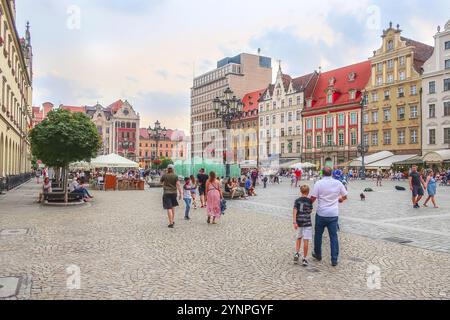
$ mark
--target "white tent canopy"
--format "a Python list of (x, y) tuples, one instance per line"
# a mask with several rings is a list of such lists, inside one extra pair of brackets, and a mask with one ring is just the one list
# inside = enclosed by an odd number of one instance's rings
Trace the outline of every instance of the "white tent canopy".
[[(395, 155), (391, 152), (387, 151), (382, 151), (371, 155), (365, 156), (365, 164), (367, 165), (393, 156)], [(349, 163), (348, 167), (360, 167), (362, 164), (362, 159), (360, 156), (359, 158), (355, 159)]]
[(99, 156), (91, 161), (91, 166), (97, 168), (137, 168), (139, 167), (138, 163), (132, 161), (116, 154), (111, 154), (107, 155)]
[(377, 168), (386, 169), (390, 169), (395, 163), (405, 161), (416, 157), (418, 155), (393, 155), (393, 156), (377, 161), (373, 162), (366, 166), (366, 169), (379, 169)]
[(450, 149), (443, 149), (445, 150), (441, 150), (429, 152), (423, 157), (423, 161), (429, 163), (441, 163), (445, 161), (450, 161)]

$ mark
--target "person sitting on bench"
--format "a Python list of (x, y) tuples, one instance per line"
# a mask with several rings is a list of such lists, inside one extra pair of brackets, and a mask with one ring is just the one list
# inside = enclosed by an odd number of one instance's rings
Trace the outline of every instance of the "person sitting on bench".
[(87, 189), (83, 187), (84, 181), (81, 181), (80, 178), (76, 178), (78, 179), (73, 179), (73, 180), (70, 186), (70, 193), (75, 193), (82, 194), (85, 201), (87, 201), (87, 199), (91, 199), (94, 197), (90, 195)]
[(52, 185), (48, 177), (47, 176), (44, 180), (42, 190), (39, 195), (39, 198), (38, 203), (41, 203), (42, 201), (42, 199), (45, 194), (53, 192), (52, 191)]

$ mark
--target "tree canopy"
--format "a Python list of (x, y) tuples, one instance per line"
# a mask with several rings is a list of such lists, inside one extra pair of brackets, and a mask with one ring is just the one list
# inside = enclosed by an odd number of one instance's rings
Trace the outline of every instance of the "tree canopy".
[(58, 109), (49, 113), (47, 118), (30, 131), (30, 138), (32, 154), (48, 166), (53, 167), (67, 167), (70, 163), (78, 161), (89, 161), (94, 158), (101, 147), (101, 139), (94, 123), (83, 113), (72, 113), (66, 110)]

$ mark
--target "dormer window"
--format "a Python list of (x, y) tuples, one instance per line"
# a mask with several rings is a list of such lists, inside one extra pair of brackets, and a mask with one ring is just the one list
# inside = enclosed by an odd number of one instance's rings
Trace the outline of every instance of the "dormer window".
[(327, 102), (328, 104), (332, 104), (333, 102), (333, 93), (328, 93), (327, 96)]
[(351, 82), (355, 81), (356, 75), (356, 73), (354, 72), (350, 72), (352, 73), (349, 73), (348, 77), (348, 81)]
[(351, 90), (349, 93), (350, 95), (350, 99), (354, 100), (355, 98), (356, 100), (356, 91), (355, 90)]
[(310, 108), (312, 107), (312, 99), (308, 99), (307, 102), (307, 107)]
[(336, 78), (333, 77), (329, 79), (329, 86), (334, 86), (335, 82), (336, 82)]
[(389, 40), (387, 43), (387, 51), (393, 51), (394, 49), (394, 42), (393, 40)]

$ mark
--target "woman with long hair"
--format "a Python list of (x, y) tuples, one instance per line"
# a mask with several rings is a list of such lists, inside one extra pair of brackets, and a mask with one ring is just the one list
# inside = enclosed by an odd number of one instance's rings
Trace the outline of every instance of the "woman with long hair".
[(197, 182), (194, 175), (191, 175), (190, 178), (191, 188), (192, 186), (191, 191), (192, 203), (195, 210), (197, 209), (196, 196), (197, 198), (197, 186), (198, 188)]
[(423, 206), (428, 207), (427, 203), (431, 200), (434, 206), (434, 208), (439, 208), (436, 203), (435, 198), (435, 197), (437, 190), (437, 184), (436, 180), (435, 175), (432, 169), (429, 169), (427, 172), (426, 182), (425, 187), (427, 191), (428, 195), (428, 197), (425, 202)]
[(218, 180), (215, 172), (210, 172), (208, 181), (206, 183), (206, 194), (207, 212), (208, 216), (207, 223), (216, 224), (216, 220), (220, 218), (221, 214), (221, 201), (223, 197), (222, 191)]

